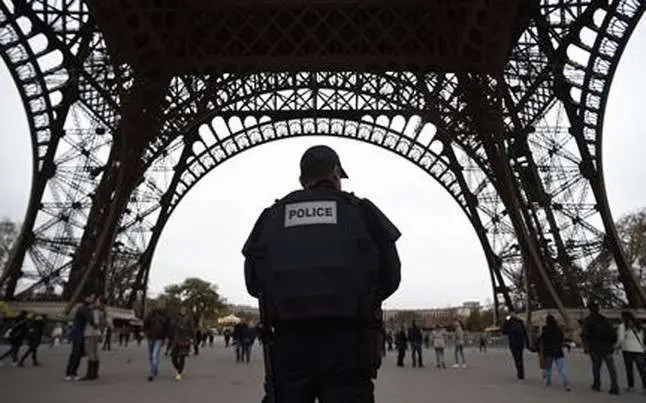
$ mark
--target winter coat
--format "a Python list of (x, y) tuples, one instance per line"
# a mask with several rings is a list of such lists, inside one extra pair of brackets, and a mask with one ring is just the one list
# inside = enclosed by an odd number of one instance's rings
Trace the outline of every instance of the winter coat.
[(431, 336), (434, 349), (435, 348), (445, 348), (446, 344), (446, 333), (444, 329), (437, 329), (432, 331)]
[(584, 319), (582, 328), (581, 337), (583, 341), (585, 349), (590, 353), (597, 354), (612, 354), (615, 348), (615, 345), (617, 341), (617, 334), (611, 323), (602, 315), (597, 313), (593, 313)]
[(624, 323), (621, 323), (617, 330), (617, 342), (615, 346), (616, 348), (620, 348), (622, 351), (638, 353), (644, 353), (643, 341), (644, 339), (644, 334), (643, 330), (638, 330), (631, 328), (627, 328)]
[(539, 348), (544, 356), (545, 357), (560, 358), (564, 357), (563, 347), (565, 340), (563, 331), (557, 326), (546, 326), (543, 327), (541, 335), (539, 339)]
[(173, 348), (177, 351), (179, 355), (188, 355), (190, 348), (192, 339), (195, 333), (192, 321), (190, 318), (184, 315), (178, 314), (173, 320), (171, 325), (170, 338)]
[(169, 334), (171, 323), (170, 319), (166, 313), (159, 309), (155, 309), (149, 313), (146, 317), (144, 321), (144, 331), (148, 339), (153, 340), (163, 340), (167, 338)]
[(504, 323), (502, 331), (508, 338), (510, 348), (516, 350), (516, 349), (521, 350), (527, 346), (529, 341), (526, 328), (522, 320), (512, 317)]

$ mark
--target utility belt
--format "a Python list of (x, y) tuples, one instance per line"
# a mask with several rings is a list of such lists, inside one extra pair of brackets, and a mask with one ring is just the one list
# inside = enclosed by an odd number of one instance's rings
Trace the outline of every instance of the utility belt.
[(266, 329), (263, 326), (259, 331), (261, 340), (265, 346), (270, 347), (275, 337), (280, 337), (280, 333), (303, 332), (311, 332), (336, 330), (348, 333), (348, 337), (356, 337), (357, 343), (357, 358), (359, 366), (369, 377), (376, 379), (378, 370), (381, 366), (383, 354), (384, 333), (381, 322), (371, 322), (345, 319), (319, 318), (314, 319), (296, 320), (274, 322), (274, 326)]

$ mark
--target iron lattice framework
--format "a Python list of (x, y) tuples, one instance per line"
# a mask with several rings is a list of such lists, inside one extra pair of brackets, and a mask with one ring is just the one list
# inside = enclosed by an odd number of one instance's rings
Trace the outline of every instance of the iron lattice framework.
[[(643, 0), (576, 0), (478, 1), (396, 2), (298, 2), (215, 2), (184, 2), (182, 11), (175, 9), (176, 1), (4, 0), (0, 3), (0, 52), (18, 87), (29, 120), (33, 158), (32, 189), (24, 224), (0, 279), (0, 290), (6, 299), (75, 299), (82, 291), (102, 286), (111, 304), (132, 307), (145, 293), (153, 254), (167, 220), (189, 190), (219, 164), (256, 145), (297, 136), (334, 136), (358, 140), (390, 150), (423, 169), (451, 194), (473, 225), (488, 261), (496, 304), (513, 305), (528, 292), (532, 307), (581, 307), (588, 297), (604, 298), (605, 305), (646, 306), (645, 296), (623, 257), (605, 193), (601, 155), (602, 126), (610, 85), (622, 52), (646, 8)], [(599, 285), (588, 273), (611, 266), (618, 281)], [(524, 275), (530, 287), (522, 287)]]

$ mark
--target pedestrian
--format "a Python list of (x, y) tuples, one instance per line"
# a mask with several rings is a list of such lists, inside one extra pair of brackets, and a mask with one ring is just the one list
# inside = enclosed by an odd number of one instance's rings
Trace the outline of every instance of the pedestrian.
[(484, 333), (480, 335), (479, 340), (479, 349), (480, 353), (486, 353), (487, 351), (487, 338), (485, 333)]
[(105, 309), (101, 298), (99, 296), (90, 307), (91, 321), (85, 328), (84, 333), (84, 351), (87, 358), (87, 371), (85, 376), (80, 380), (89, 381), (99, 378), (99, 369), (100, 365), (99, 352), (99, 346), (104, 329), (106, 325), (106, 318)]
[(236, 363), (241, 363), (243, 360), (243, 340), (245, 328), (246, 324), (242, 321), (235, 324), (233, 330), (232, 336), (233, 340), (233, 343), (235, 350)]
[(18, 366), (18, 356), (22, 345), (28, 334), (29, 326), (28, 314), (26, 311), (22, 311), (16, 318), (15, 323), (8, 331), (8, 338), (10, 345), (9, 349), (0, 357), (0, 366), (2, 365), (2, 361), (6, 358), (11, 357), (13, 366)]
[(192, 338), (195, 334), (194, 327), (185, 307), (181, 307), (179, 312), (176, 315), (171, 325), (171, 360), (176, 372), (175, 380), (178, 381), (182, 380), (184, 374), (186, 358), (190, 353)]
[(601, 385), (601, 376), (600, 376), (602, 364), (606, 364), (611, 382), (609, 393), (613, 395), (619, 395), (620, 393), (618, 384), (616, 368), (613, 355), (617, 340), (617, 333), (609, 320), (604, 316), (600, 314), (599, 307), (596, 303), (592, 302), (588, 307), (590, 314), (583, 321), (581, 336), (584, 344), (584, 349), (590, 356), (592, 365), (593, 383), (591, 388), (595, 391), (600, 391)]
[(231, 336), (231, 331), (228, 329), (227, 328), (224, 332), (224, 336), (225, 346), (226, 347), (228, 348), (230, 344)]
[(436, 368), (441, 369), (446, 369), (446, 365), (444, 356), (444, 352), (446, 344), (446, 332), (441, 326), (437, 326), (432, 332), (431, 338), (432, 338), (433, 347), (435, 351), (436, 363)]
[(546, 318), (546, 323), (542, 330), (539, 340), (539, 349), (545, 361), (545, 384), (547, 387), (551, 386), (552, 376), (552, 368), (556, 365), (558, 377), (563, 387), (569, 392), (570, 386), (565, 365), (563, 347), (565, 343), (565, 339), (563, 331), (558, 324), (554, 316), (550, 314)]
[(626, 391), (630, 392), (634, 391), (634, 368), (636, 365), (642, 386), (642, 391), (646, 391), (646, 372), (644, 342), (644, 332), (641, 325), (630, 311), (623, 311), (621, 315), (622, 321), (617, 330), (617, 341), (616, 345), (617, 349), (621, 350), (625, 366), (627, 385)]
[(397, 366), (402, 367), (404, 366), (404, 361), (407, 349), (408, 349), (408, 340), (404, 324), (401, 324), (400, 329), (395, 335), (395, 347), (397, 351)]
[(460, 367), (465, 368), (467, 367), (464, 354), (465, 335), (462, 324), (458, 321), (454, 322), (455, 333), (455, 344), (454, 349), (455, 363), (453, 366), (455, 369)]
[(193, 340), (193, 345), (194, 355), (199, 355), (199, 348), (201, 341), (202, 337), (202, 333), (201, 329), (197, 328), (195, 331), (195, 334)]
[(163, 305), (163, 300), (161, 300), (156, 307), (147, 314), (144, 320), (143, 327), (147, 342), (149, 365), (148, 381), (153, 381), (158, 374), (160, 353), (164, 340), (169, 337), (170, 325), (170, 318), (166, 312)]
[(408, 331), (408, 340), (411, 348), (412, 366), (414, 368), (419, 366), (420, 368), (423, 367), (422, 356), (422, 349), (423, 337), (421, 331), (413, 319), (411, 326)]
[(108, 321), (105, 331), (102, 349), (104, 351), (110, 351), (111, 349), (112, 333), (113, 328), (111, 323), (109, 322)]
[(250, 326), (246, 322), (243, 330), (241, 342), (242, 344), (242, 355), (241, 359), (249, 365), (252, 348), (255, 341), (256, 335), (256, 329), (254, 326)]
[(89, 293), (79, 305), (74, 312), (69, 334), (69, 338), (71, 343), (71, 351), (68, 360), (65, 380), (79, 380), (77, 372), (82, 358), (84, 354), (84, 337), (86, 326), (94, 326), (91, 308), (95, 301), (96, 297), (95, 293)]
[(43, 338), (45, 325), (45, 318), (37, 314), (29, 324), (29, 328), (27, 338), (28, 350), (24, 353), (17, 366), (24, 366), (24, 362), (30, 354), (31, 355), (32, 361), (33, 366), (38, 366), (40, 365), (38, 360), (37, 353)]
[(400, 280), (400, 265), (395, 243), (401, 234), (388, 219), (369, 201), (341, 191), (341, 179), (347, 176), (335, 151), (326, 146), (313, 146), (302, 155), (300, 182), (304, 189), (290, 193), (261, 214), (244, 246), (246, 286), (250, 294), (259, 299), (265, 351), (265, 388), (267, 400), (281, 402), (357, 402), (374, 402), (373, 382), (381, 362), (381, 336), (382, 318), (381, 303), (398, 288)]
[(521, 381), (525, 379), (524, 357), (523, 356), (525, 348), (529, 346), (529, 340), (526, 328), (523, 321), (513, 313), (506, 319), (501, 332), (507, 336), (510, 350), (515, 364), (517, 380)]

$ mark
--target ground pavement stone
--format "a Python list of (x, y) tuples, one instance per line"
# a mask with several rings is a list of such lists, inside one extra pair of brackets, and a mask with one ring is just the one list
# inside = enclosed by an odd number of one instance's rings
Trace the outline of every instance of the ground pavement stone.
[[(213, 348), (204, 348), (200, 355), (188, 357), (185, 379), (175, 383), (169, 358), (162, 357), (160, 376), (153, 382), (146, 382), (147, 359), (145, 346), (132, 345), (127, 348), (114, 347), (113, 351), (102, 353), (101, 378), (94, 382), (64, 382), (63, 375), (69, 346), (43, 347), (41, 353), (42, 367), (37, 367), (13, 368), (6, 363), (0, 370), (0, 403), (69, 403), (73, 402), (96, 403), (138, 403), (259, 402), (262, 395), (262, 353), (256, 345), (250, 365), (234, 363), (233, 350), (225, 348), (219, 340)], [(475, 350), (467, 349), (468, 368), (439, 370), (430, 365), (431, 350), (424, 350), (427, 366), (421, 369), (410, 368), (410, 357), (405, 368), (396, 368), (394, 353), (390, 353), (385, 360), (376, 383), (376, 402), (417, 403), (427, 402), (456, 403), (474, 402), (473, 403), (602, 402), (622, 401), (627, 402), (643, 401), (645, 397), (638, 394), (626, 394), (616, 397), (603, 393), (594, 393), (589, 389), (590, 379), (589, 359), (578, 352), (567, 356), (573, 391), (567, 393), (558, 385), (548, 389), (541, 385), (535, 354), (528, 354), (526, 361), (528, 379), (522, 384), (515, 380), (510, 355), (504, 350), (492, 349), (486, 354), (480, 354)], [(619, 372), (623, 374), (623, 365), (616, 356)], [(605, 377), (604, 389), (608, 385)], [(453, 364), (450, 358), (446, 364)]]

